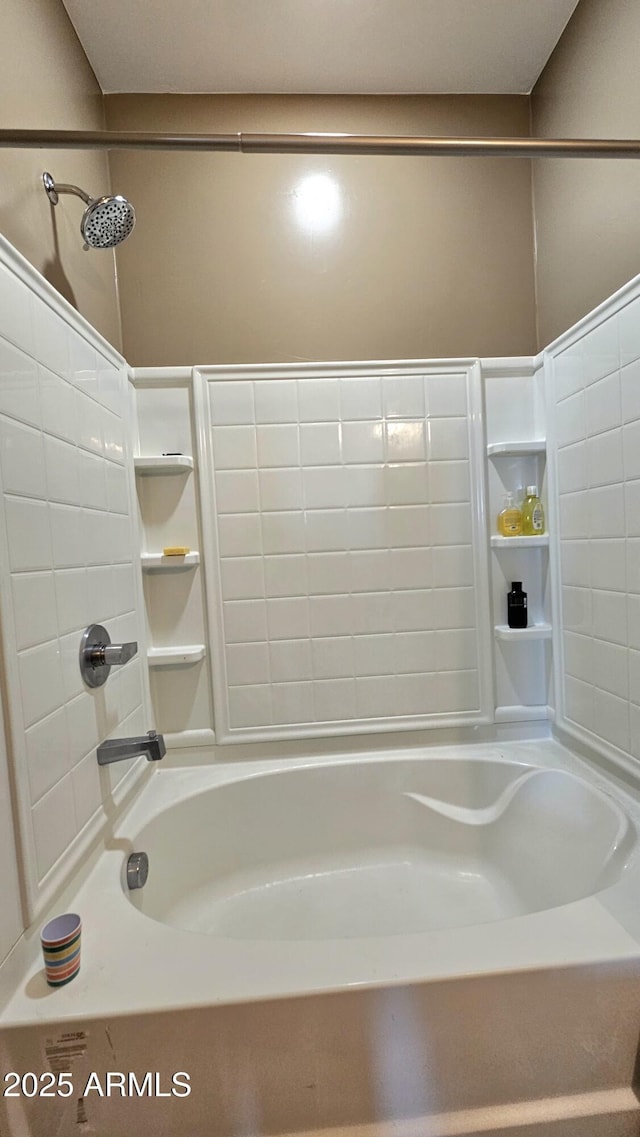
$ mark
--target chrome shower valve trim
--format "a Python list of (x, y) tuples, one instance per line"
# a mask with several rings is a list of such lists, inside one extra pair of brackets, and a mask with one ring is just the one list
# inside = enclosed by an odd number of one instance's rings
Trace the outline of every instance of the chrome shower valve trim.
[(93, 688), (101, 686), (106, 682), (112, 666), (117, 666), (125, 664), (137, 653), (138, 645), (136, 641), (120, 644), (112, 644), (109, 634), (103, 626), (98, 624), (93, 624), (86, 629), (81, 640), (79, 658), (81, 675), (86, 685)]

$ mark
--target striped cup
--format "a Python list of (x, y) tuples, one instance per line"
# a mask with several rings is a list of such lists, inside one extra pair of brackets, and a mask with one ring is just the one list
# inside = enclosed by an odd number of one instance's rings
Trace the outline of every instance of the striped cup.
[(81, 931), (82, 923), (80, 916), (74, 913), (66, 913), (51, 920), (41, 930), (41, 941), (47, 982), (50, 986), (59, 987), (71, 981), (80, 970)]

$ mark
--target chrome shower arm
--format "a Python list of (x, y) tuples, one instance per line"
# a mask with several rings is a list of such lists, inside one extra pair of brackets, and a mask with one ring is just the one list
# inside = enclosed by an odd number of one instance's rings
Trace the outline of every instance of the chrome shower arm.
[(63, 193), (75, 194), (81, 198), (86, 204), (90, 204), (92, 200), (88, 193), (82, 190), (81, 188), (71, 184), (67, 184), (55, 183), (55, 189), (58, 194)]
[(83, 190), (79, 187), (71, 184), (57, 183), (50, 174), (45, 172), (43, 175), (43, 181), (46, 192), (49, 199), (54, 206), (58, 203), (58, 195), (61, 193), (73, 194), (79, 197), (89, 206), (93, 199)]

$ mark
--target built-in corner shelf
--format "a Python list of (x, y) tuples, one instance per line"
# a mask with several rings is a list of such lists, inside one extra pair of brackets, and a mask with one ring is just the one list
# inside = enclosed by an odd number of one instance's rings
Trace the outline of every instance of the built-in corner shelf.
[(147, 656), (149, 667), (188, 666), (203, 660), (207, 651), (204, 645), (179, 645), (168, 647), (153, 647), (148, 649)]
[(495, 625), (494, 632), (496, 639), (513, 642), (550, 639), (552, 632), (552, 626), (546, 623), (536, 623), (525, 628), (517, 629), (510, 628), (508, 625)]
[(200, 554), (196, 551), (192, 551), (184, 555), (166, 556), (160, 553), (141, 553), (141, 568), (145, 572), (168, 571), (186, 569), (190, 569), (200, 564)]
[(491, 443), (487, 445), (487, 455), (490, 457), (505, 456), (518, 456), (542, 454), (546, 452), (546, 440), (539, 440), (519, 441), (510, 441)]
[(193, 457), (186, 455), (161, 455), (159, 456), (144, 456), (134, 457), (134, 467), (136, 474), (145, 475), (165, 475), (185, 473), (195, 467)]
[(549, 534), (544, 534), (540, 535), (507, 537), (500, 535), (491, 535), (491, 547), (500, 548), (510, 547), (514, 549), (533, 547), (544, 547), (549, 545)]

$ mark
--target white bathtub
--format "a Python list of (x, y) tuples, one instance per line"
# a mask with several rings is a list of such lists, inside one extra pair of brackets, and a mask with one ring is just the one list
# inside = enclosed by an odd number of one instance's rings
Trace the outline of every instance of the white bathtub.
[[(58, 990), (45, 987), (39, 950), (39, 920), (1, 975), (4, 990), (13, 989), (0, 1018), (0, 1061), (5, 1070), (42, 1070), (49, 1051), (69, 1053), (74, 1087), (82, 1087), (92, 1071), (104, 1082), (110, 1071), (154, 1072), (165, 1095), (175, 1070), (188, 1072), (193, 1091), (188, 1098), (89, 1096), (82, 1105), (95, 1137), (127, 1137), (132, 1132), (198, 1137), (274, 1134), (370, 1137), (447, 1137), (496, 1133), (552, 1137), (631, 1137), (639, 1131), (640, 1110), (631, 1086), (640, 1020), (640, 881), (637, 800), (620, 793), (553, 741), (404, 753), (232, 762), (181, 769), (158, 769), (83, 878), (58, 899), (54, 911), (75, 910), (83, 917), (82, 968), (74, 982)], [(49, 1137), (78, 1129), (78, 1097), (0, 1102), (0, 1127), (13, 1137), (28, 1131)], [(142, 891), (127, 893), (124, 883), (127, 855), (144, 848), (150, 856), (150, 879)]]
[(138, 911), (172, 928), (235, 941), (332, 941), (405, 937), (508, 920), (571, 903), (604, 890), (619, 879), (635, 846), (635, 833), (627, 816), (611, 797), (573, 773), (502, 760), (423, 757), (408, 760), (353, 762), (261, 773), (204, 789), (162, 810), (135, 834), (134, 846), (148, 853), (152, 870), (146, 888), (126, 894)]
[[(77, 910), (83, 917), (83, 962), (79, 978), (54, 994), (56, 1015), (70, 1016), (202, 1006), (371, 985), (382, 985), (639, 957), (640, 921), (636, 899), (640, 877), (637, 806), (613, 792), (556, 742), (546, 741), (436, 749), (412, 755), (393, 754), (237, 762), (182, 769), (159, 769), (124, 818), (82, 885), (70, 888), (54, 910)], [(1, 1020), (6, 1023), (38, 1020), (54, 1006), (42, 975), (37, 940), (39, 921), (26, 942), (31, 957)], [(144, 849), (150, 857), (149, 881), (143, 890), (129, 892), (124, 884), (127, 855)]]

